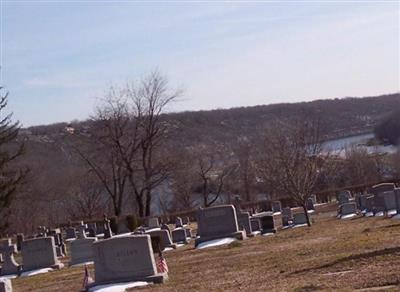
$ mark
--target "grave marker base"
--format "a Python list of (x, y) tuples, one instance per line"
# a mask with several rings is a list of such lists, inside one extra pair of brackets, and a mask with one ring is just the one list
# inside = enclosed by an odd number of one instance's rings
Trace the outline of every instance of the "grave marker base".
[(247, 238), (246, 236), (246, 232), (244, 231), (239, 231), (233, 233), (220, 235), (216, 236), (211, 236), (196, 238), (195, 241), (195, 247), (197, 247), (197, 245), (203, 242), (204, 242), (216, 239), (225, 238), (229, 237), (234, 238), (241, 240), (243, 240)]

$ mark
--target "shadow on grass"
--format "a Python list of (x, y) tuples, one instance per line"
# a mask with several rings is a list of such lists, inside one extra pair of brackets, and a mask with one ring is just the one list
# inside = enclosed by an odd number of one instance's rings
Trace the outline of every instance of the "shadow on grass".
[(338, 259), (326, 264), (315, 267), (309, 268), (304, 269), (293, 272), (292, 274), (299, 274), (305, 272), (327, 268), (334, 266), (338, 264), (354, 260), (367, 259), (396, 253), (400, 253), (400, 247), (393, 247), (391, 248), (387, 248), (379, 250), (353, 255), (345, 257)]
[(374, 229), (386, 229), (399, 228), (400, 226), (400, 224), (393, 224), (389, 225), (377, 227)]

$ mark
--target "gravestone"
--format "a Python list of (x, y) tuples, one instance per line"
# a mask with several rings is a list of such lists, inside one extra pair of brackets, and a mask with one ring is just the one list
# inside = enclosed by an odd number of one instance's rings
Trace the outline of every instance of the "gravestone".
[(151, 228), (159, 228), (160, 226), (159, 221), (157, 217), (153, 218), (149, 218), (148, 221), (148, 227)]
[(91, 237), (96, 237), (97, 233), (97, 228), (96, 223), (88, 223), (87, 226), (88, 226), (87, 228), (88, 236)]
[(0, 276), (16, 274), (18, 274), (20, 269), (18, 264), (15, 260), (13, 255), (17, 253), (17, 249), (15, 244), (12, 244), (11, 239), (5, 239), (0, 241), (0, 252), (3, 256), (3, 261), (0, 273)]
[(252, 236), (252, 231), (250, 223), (250, 216), (248, 212), (239, 212), (241, 211), (237, 212), (237, 217), (239, 229), (245, 231), (247, 236)]
[(53, 237), (43, 237), (41, 238), (37, 238), (25, 240), (22, 243), (21, 251), (23, 260), (23, 271), (27, 271), (44, 268), (52, 268), (59, 269), (63, 267), (63, 263), (59, 262), (56, 256), (55, 246)]
[(312, 211), (315, 210), (314, 204), (311, 198), (308, 198), (306, 202), (306, 207), (308, 211)]
[(259, 218), (250, 218), (251, 229), (253, 232), (256, 231), (260, 231), (261, 229), (261, 223)]
[(0, 292), (12, 292), (12, 283), (10, 279), (4, 278), (0, 278)]
[(90, 238), (86, 236), (85, 230), (85, 226), (81, 225), (79, 228), (79, 238), (75, 240), (70, 243), (70, 252), (71, 258), (69, 264), (70, 266), (93, 261), (93, 251), (92, 247), (94, 242), (98, 240), (95, 236)]
[(17, 250), (19, 251), (21, 250), (21, 246), (22, 242), (24, 239), (24, 234), (20, 233), (18, 233), (17, 236)]
[(166, 224), (162, 224), (160, 228), (163, 230), (167, 230), (171, 235), (171, 231), (170, 227)]
[(190, 220), (188, 216), (184, 216), (186, 217), (182, 217), (182, 221), (183, 225), (187, 225), (190, 224)]
[(357, 210), (356, 203), (351, 203), (352, 202), (348, 203), (343, 203), (339, 208), (339, 212), (341, 216), (345, 215), (356, 214)]
[(303, 213), (296, 213), (293, 215), (293, 219), (294, 225), (298, 225), (307, 224), (307, 219), (305, 214)]
[(161, 246), (161, 250), (163, 250), (166, 248), (176, 248), (176, 246), (172, 241), (170, 233), (168, 230), (163, 229), (161, 230), (151, 230), (146, 232), (146, 234), (148, 234), (152, 237), (160, 237), (161, 241), (160, 242)]
[(73, 265), (89, 262), (93, 261), (93, 248), (92, 250), (93, 243), (97, 241), (97, 237), (90, 237), (92, 238), (86, 237), (88, 238), (78, 239), (70, 243), (70, 252), (71, 258), (69, 264), (70, 266)]
[(394, 188), (395, 198), (396, 200), (397, 212), (400, 213), (400, 188), (396, 188), (395, 190)]
[(391, 183), (380, 183), (382, 184), (374, 185), (371, 189), (371, 193), (375, 195), (389, 191), (393, 191), (395, 188), (395, 184)]
[(366, 211), (369, 212), (374, 212), (374, 207), (375, 209), (374, 205), (375, 201), (374, 195), (368, 195), (368, 197), (367, 195), (365, 199), (366, 201)]
[(193, 237), (192, 230), (191, 229), (187, 227), (183, 227), (186, 233), (186, 237), (188, 238), (192, 238)]
[(290, 224), (293, 220), (293, 216), (292, 211), (290, 207), (284, 207), (282, 211), (282, 222), (283, 226), (289, 226)]
[(106, 239), (111, 238), (113, 234), (112, 233), (112, 232), (110, 224), (110, 220), (106, 217), (108, 216), (104, 215), (103, 223), (104, 229), (104, 239)]
[(172, 241), (175, 243), (188, 243), (187, 234), (186, 230), (180, 226), (172, 231)]
[(273, 201), (272, 204), (272, 212), (276, 213), (278, 212), (282, 212), (282, 206), (280, 201)]
[(383, 194), (384, 193), (388, 191), (393, 191), (395, 187), (396, 186), (392, 183), (380, 183), (382, 184), (374, 185), (371, 189), (371, 193), (374, 194), (374, 208), (373, 212), (375, 213), (382, 212), (386, 211), (385, 202), (385, 200)]
[(315, 206), (316, 203), (317, 205), (317, 196), (314, 194), (313, 193), (310, 197), (310, 198)]
[(292, 211), (290, 207), (286, 207), (284, 208), (283, 208), (282, 212), (282, 216), (285, 216), (291, 218), (293, 217)]
[(346, 191), (348, 190), (344, 191), (341, 191), (337, 196), (339, 206), (340, 205), (344, 204), (349, 202), (351, 196), (350, 191)]
[[(97, 223), (96, 224), (96, 236), (98, 235), (102, 236), (100, 235), (104, 235), (105, 230), (104, 221), (103, 222)], [(92, 237), (91, 235), (90, 237)]]
[(175, 222), (175, 226), (178, 227), (183, 227), (183, 222), (181, 218), (180, 217), (176, 217)]
[(120, 237), (116, 237), (95, 242), (93, 248), (95, 275), (95, 282), (91, 286), (114, 283), (140, 281), (159, 283), (164, 282), (168, 277), (167, 273), (157, 273), (157, 269), (150, 237), (149, 235), (127, 235)]
[(282, 218), (281, 214), (274, 214), (271, 212), (261, 212), (263, 213), (255, 214), (254, 213), (253, 218), (257, 218), (260, 220), (261, 228), (261, 232), (262, 234), (269, 233), (275, 233), (278, 229), (282, 227)]
[(75, 228), (71, 227), (70, 227), (66, 229), (66, 239), (75, 239), (76, 237), (76, 232)]
[(197, 212), (198, 232), (199, 237), (195, 241), (195, 247), (202, 242), (220, 238), (231, 237), (236, 238), (241, 240), (246, 238), (246, 235), (244, 231), (240, 231), (238, 225), (236, 211), (233, 205), (223, 205), (201, 209)]
[(362, 210), (360, 211), (365, 211), (367, 208), (367, 199), (368, 195), (364, 194), (356, 194), (355, 197), (355, 201), (357, 205), (357, 209)]
[(388, 191), (383, 193), (382, 193), (385, 210), (386, 211), (388, 211), (397, 210), (397, 206), (396, 201), (395, 191)]

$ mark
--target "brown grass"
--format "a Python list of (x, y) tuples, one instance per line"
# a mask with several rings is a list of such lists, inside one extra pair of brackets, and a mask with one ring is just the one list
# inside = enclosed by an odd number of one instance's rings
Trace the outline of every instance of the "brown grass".
[[(142, 291), (307, 291), (350, 291), (367, 288), (382, 287), (383, 291), (400, 291), (400, 221), (382, 218), (358, 218), (350, 220), (338, 220), (332, 217), (334, 213), (321, 213), (314, 217), (315, 224), (310, 228), (306, 227), (280, 231), (274, 236), (257, 236), (237, 244), (200, 250), (194, 250), (193, 244), (165, 253), (169, 268), (169, 279), (165, 284), (149, 286), (137, 290)], [(26, 278), (13, 279), (13, 291), (80, 291), (83, 277), (83, 267), (78, 268), (66, 268), (58, 271)]]

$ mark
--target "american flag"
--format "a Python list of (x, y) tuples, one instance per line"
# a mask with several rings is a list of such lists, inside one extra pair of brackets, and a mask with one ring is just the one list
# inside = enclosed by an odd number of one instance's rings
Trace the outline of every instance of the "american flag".
[(84, 268), (85, 273), (83, 283), (83, 288), (85, 291), (88, 285), (93, 283), (94, 281), (90, 275), (89, 271), (88, 270), (87, 265), (85, 265)]
[(162, 253), (160, 253), (159, 260), (157, 264), (157, 269), (159, 273), (168, 273), (168, 268), (166, 260), (163, 256)]

